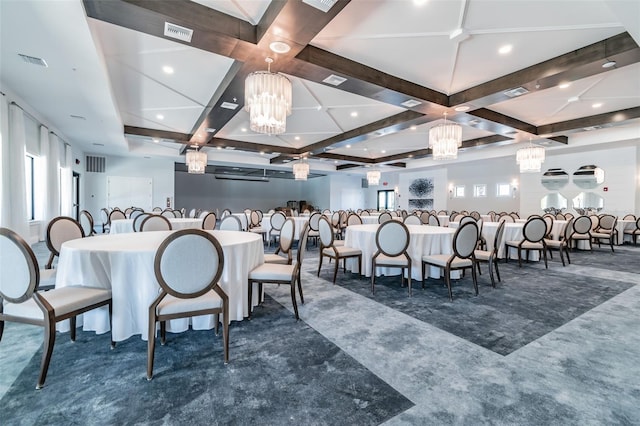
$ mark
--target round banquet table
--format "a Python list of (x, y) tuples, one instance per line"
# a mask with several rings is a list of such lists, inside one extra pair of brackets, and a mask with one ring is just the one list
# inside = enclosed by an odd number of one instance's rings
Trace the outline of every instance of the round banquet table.
[(361, 217), (363, 224), (378, 224), (379, 216), (380, 215), (376, 215), (374, 216), (361, 216)]
[[(295, 223), (294, 236), (294, 240), (299, 240), (300, 234), (304, 224), (308, 222), (311, 216), (300, 216), (298, 217), (287, 217), (287, 219), (293, 219)], [(263, 218), (263, 220), (261, 223), (262, 228), (267, 232), (267, 237), (272, 229), (270, 219)]]
[[(523, 239), (523, 234), (524, 222), (506, 222), (502, 240), (499, 241), (498, 256), (499, 259), (504, 259), (506, 256), (506, 247), (505, 243), (508, 241), (518, 241)], [(483, 223), (482, 235), (485, 239), (487, 244), (487, 251), (492, 251), (494, 247), (494, 240), (500, 223), (498, 222)], [(509, 247), (509, 258), (517, 260), (518, 256), (517, 248)], [(529, 260), (538, 261), (539, 259), (539, 252), (535, 250), (531, 250), (529, 253)], [(459, 222), (449, 222), (449, 228), (455, 229), (459, 227)], [(563, 224), (559, 224), (560, 229)]]
[[(202, 219), (186, 218), (168, 218), (173, 230), (185, 229), (189, 228), (198, 229), (202, 227)], [(133, 219), (121, 219), (119, 220), (115, 220), (111, 222), (109, 234), (115, 234), (130, 233), (134, 232), (133, 227)]]
[[(114, 341), (121, 341), (138, 334), (146, 341), (148, 330), (148, 308), (157, 296), (160, 288), (154, 273), (154, 260), (156, 252), (162, 241), (174, 231), (154, 231), (126, 234), (104, 235), (67, 241), (62, 246), (57, 269), (56, 288), (78, 285), (112, 289), (113, 301), (113, 318), (112, 337)], [(261, 235), (245, 232), (217, 231), (208, 231), (215, 236), (222, 246), (225, 261), (220, 283), (229, 298), (229, 319), (239, 321), (249, 314), (247, 281), (249, 271), (265, 262)], [(108, 309), (100, 308), (83, 314), (82, 322), (84, 330), (102, 333), (109, 331)], [(214, 327), (213, 314), (197, 317), (167, 321), (167, 330), (173, 332), (185, 331), (192, 324), (193, 329), (210, 329)], [(58, 326), (59, 331), (68, 331), (68, 320)], [(252, 306), (258, 305), (257, 285)]]
[[(447, 228), (421, 225), (407, 225), (410, 235), (410, 242), (407, 250), (412, 262), (411, 277), (416, 280), (422, 280), (422, 256), (434, 254), (452, 254), (452, 238), (455, 230)], [(365, 276), (370, 277), (372, 272), (372, 259), (377, 250), (375, 238), (379, 224), (364, 224), (362, 225), (353, 225), (346, 228), (345, 246), (362, 250), (362, 271)], [(399, 275), (400, 268), (377, 267), (375, 276), (386, 275)], [(347, 259), (347, 268), (354, 273), (358, 273), (357, 266), (357, 260)], [(430, 267), (429, 276), (433, 278), (440, 278), (441, 274), (440, 268)], [(457, 277), (453, 273), (452, 278)]]
[(438, 215), (437, 218), (438, 216), (439, 223), (441, 227), (448, 227), (450, 221), (450, 217), (447, 215)]

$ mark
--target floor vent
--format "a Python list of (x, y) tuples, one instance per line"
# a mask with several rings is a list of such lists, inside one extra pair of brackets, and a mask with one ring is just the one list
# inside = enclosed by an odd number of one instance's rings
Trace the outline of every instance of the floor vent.
[(105, 173), (106, 167), (106, 157), (90, 156), (86, 156), (86, 172)]

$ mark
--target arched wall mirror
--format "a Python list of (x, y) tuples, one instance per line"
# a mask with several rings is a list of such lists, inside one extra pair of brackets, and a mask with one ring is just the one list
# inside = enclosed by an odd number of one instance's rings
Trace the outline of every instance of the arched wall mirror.
[(597, 194), (592, 192), (582, 192), (572, 199), (572, 206), (576, 211), (581, 212), (582, 209), (585, 214), (589, 212), (598, 212), (604, 208), (604, 198)]
[(552, 191), (556, 191), (561, 189), (567, 185), (569, 181), (569, 174), (562, 169), (558, 168), (552, 168), (554, 169), (549, 169), (542, 175), (541, 182), (543, 186), (547, 189)]
[(594, 165), (586, 165), (581, 167), (573, 173), (573, 181), (578, 188), (587, 189), (593, 189), (597, 187), (604, 182), (604, 170)]
[(559, 210), (566, 209), (568, 201), (562, 194), (557, 192), (555, 193), (551, 193), (544, 196), (541, 200), (541, 209), (544, 211), (551, 208)]

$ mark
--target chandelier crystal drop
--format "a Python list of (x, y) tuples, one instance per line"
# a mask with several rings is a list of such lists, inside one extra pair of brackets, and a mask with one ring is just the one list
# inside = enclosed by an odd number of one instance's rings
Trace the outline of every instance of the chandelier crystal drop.
[(432, 127), (429, 131), (429, 148), (432, 150), (433, 160), (450, 160), (457, 159), (458, 148), (462, 146), (462, 129), (460, 125), (446, 120), (446, 112), (445, 114), (444, 123)]
[(270, 64), (274, 62), (272, 58), (265, 58), (268, 65), (268, 71), (256, 71), (248, 75), (245, 81), (245, 109), (250, 115), (250, 129), (255, 132), (271, 135), (283, 134), (286, 130), (286, 117), (291, 114), (292, 102), (292, 86), (290, 80), (283, 75), (270, 72)]
[(377, 170), (372, 170), (367, 172), (367, 179), (368, 185), (374, 186), (379, 185), (379, 183), (381, 176), (381, 172)]
[(308, 163), (302, 157), (298, 162), (293, 164), (293, 173), (296, 181), (306, 181), (309, 174), (310, 168)]
[(191, 151), (187, 151), (186, 156), (186, 162), (188, 169), (188, 173), (193, 174), (204, 174), (206, 167), (208, 158), (206, 153), (197, 150), (199, 146), (195, 146), (196, 149)]
[(533, 173), (540, 172), (541, 166), (545, 159), (545, 147), (533, 145), (530, 138), (528, 146), (525, 147), (518, 150), (516, 154), (516, 159), (517, 163), (520, 167), (520, 173)]

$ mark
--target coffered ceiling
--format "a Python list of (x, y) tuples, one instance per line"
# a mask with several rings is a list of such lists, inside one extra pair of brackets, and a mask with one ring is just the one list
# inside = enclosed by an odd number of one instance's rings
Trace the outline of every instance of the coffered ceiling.
[[(235, 162), (278, 167), (299, 156), (309, 156), (312, 169), (328, 171), (383, 164), (399, 169), (431, 154), (427, 147), (429, 128), (443, 121), (443, 113), (463, 126), (464, 153), (477, 147), (512, 145), (530, 139), (552, 145), (571, 145), (571, 136), (595, 128), (636, 124), (640, 115), (640, 2), (621, 0), (557, 1), (527, 0), (365, 0), (338, 1), (325, 12), (311, 5), (332, 1), (204, 0), (98, 0), (48, 2), (28, 0), (0, 2), (1, 46), (0, 81), (37, 110), (61, 132), (87, 152), (121, 155), (168, 156), (180, 161), (189, 144), (202, 145), (212, 164)], [(285, 134), (274, 136), (252, 133), (244, 108), (244, 81), (249, 72), (266, 69), (265, 57), (275, 58), (272, 70), (285, 74), (293, 83), (293, 110)], [(194, 30), (190, 43), (164, 35), (165, 22)], [(268, 48), (271, 41), (283, 41), (292, 48), (288, 53), (275, 53)], [(47, 68), (25, 63), (18, 53), (46, 59)], [(322, 81), (333, 74), (346, 80), (337, 86)], [(81, 111), (85, 120), (71, 119)]]

